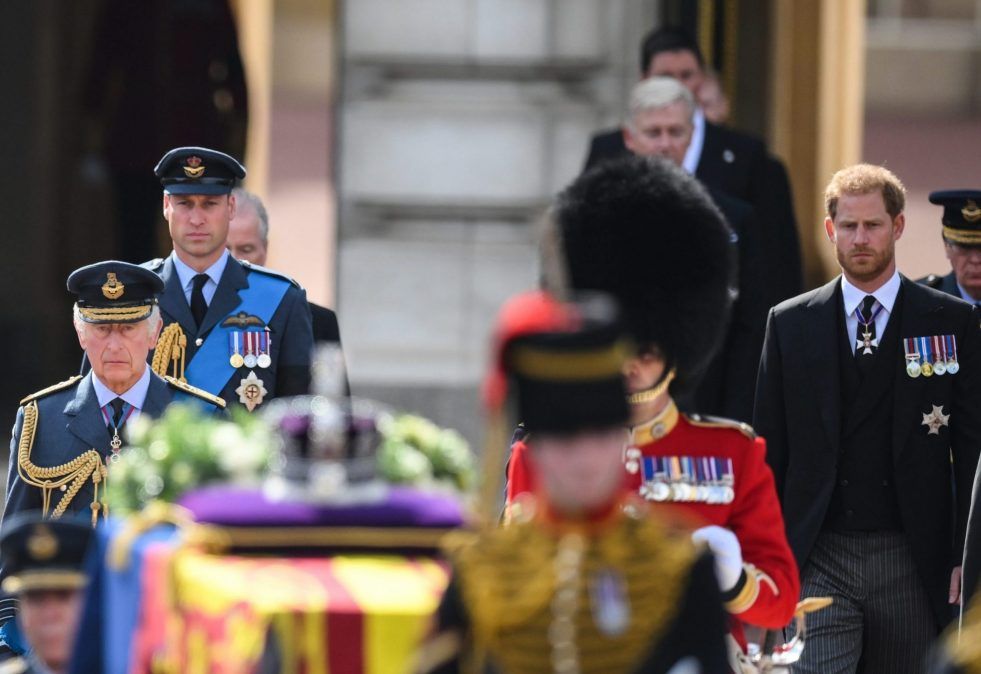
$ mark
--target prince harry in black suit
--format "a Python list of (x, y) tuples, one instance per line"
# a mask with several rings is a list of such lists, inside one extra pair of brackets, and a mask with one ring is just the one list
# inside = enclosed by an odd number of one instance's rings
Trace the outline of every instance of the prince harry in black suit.
[(781, 303), (770, 311), (757, 385), (754, 426), (767, 440), (768, 458), (782, 503), (788, 538), (802, 573), (802, 596), (832, 595), (835, 604), (809, 618), (807, 647), (795, 672), (829, 674), (841, 672), (921, 672), (931, 642), (952, 617), (960, 595), (960, 563), (973, 479), (981, 447), (981, 335), (976, 310), (962, 301), (909, 281), (895, 269), (895, 243), (904, 231), (905, 190), (896, 176), (880, 166), (856, 165), (837, 172), (826, 190), (826, 230), (843, 273), (827, 285)]

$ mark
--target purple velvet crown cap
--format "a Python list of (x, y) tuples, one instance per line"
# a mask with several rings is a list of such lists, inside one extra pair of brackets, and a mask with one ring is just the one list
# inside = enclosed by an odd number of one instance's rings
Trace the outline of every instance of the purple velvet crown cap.
[(188, 509), (198, 523), (232, 527), (378, 527), (395, 528), (406, 527), (443, 529), (461, 527), (464, 522), (463, 508), (458, 500), (449, 494), (422, 491), (406, 487), (390, 487), (382, 499), (369, 503), (345, 504), (321, 504), (292, 501), (269, 500), (259, 489), (215, 485), (187, 492), (178, 503)]

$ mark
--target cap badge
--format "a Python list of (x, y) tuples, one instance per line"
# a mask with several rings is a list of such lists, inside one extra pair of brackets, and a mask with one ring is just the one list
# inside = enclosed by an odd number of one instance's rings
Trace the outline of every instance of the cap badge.
[(966, 206), (960, 210), (966, 221), (973, 223), (981, 220), (981, 208), (978, 207), (974, 200), (967, 200)]
[(186, 159), (186, 165), (183, 169), (187, 177), (193, 179), (200, 178), (205, 172), (205, 166), (201, 165), (202, 159), (196, 156), (191, 156)]
[(125, 288), (125, 286), (117, 280), (116, 273), (109, 272), (111, 273), (107, 273), (107, 279), (106, 283), (102, 285), (101, 289), (104, 296), (108, 299), (115, 300), (123, 296)]
[(27, 550), (33, 560), (44, 561), (50, 559), (56, 555), (58, 550), (58, 542), (47, 526), (39, 525), (34, 528), (31, 536), (27, 541)]

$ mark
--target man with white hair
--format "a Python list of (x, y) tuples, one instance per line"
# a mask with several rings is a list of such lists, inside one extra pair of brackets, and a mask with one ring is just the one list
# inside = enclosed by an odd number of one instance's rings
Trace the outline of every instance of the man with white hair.
[[(738, 240), (738, 277), (736, 285), (739, 292), (729, 325), (719, 327), (727, 331), (725, 341), (690, 399), (680, 401), (687, 411), (726, 417), (745, 422), (751, 421), (757, 368), (762, 347), (767, 310), (765, 268), (762, 258), (762, 243), (755, 211), (749, 204), (703, 184), (712, 200), (723, 214)], [(654, 77), (638, 83), (631, 92), (623, 130), (625, 146), (635, 155), (663, 157), (682, 167), (693, 133), (696, 104), (690, 91), (673, 77)], [(690, 251), (696, 258), (699, 251)]]
[[(683, 168), (704, 184), (751, 204), (757, 213), (759, 226), (764, 233), (760, 243), (767, 264), (768, 282), (765, 289), (767, 307), (802, 292), (802, 262), (791, 187), (784, 163), (769, 154), (761, 140), (731, 128), (712, 123), (703, 109), (695, 108), (694, 131), (684, 158)], [(654, 29), (644, 37), (640, 50), (640, 78), (673, 77), (696, 97), (707, 78), (706, 63), (696, 40), (683, 30), (665, 26)], [(621, 128), (601, 131), (591, 139), (585, 170), (628, 152)]]
[[(237, 186), (231, 192), (236, 201), (236, 215), (230, 220), (226, 245), (234, 258), (246, 261), (254, 265), (265, 267), (269, 244), (269, 218), (267, 210), (261, 199), (255, 194)], [(341, 344), (338, 320), (335, 312), (328, 308), (308, 301), (312, 320), (313, 337), (316, 344), (325, 342)]]
[[(146, 358), (156, 344), (162, 325), (157, 299), (164, 287), (162, 279), (150, 270), (126, 262), (106, 261), (80, 268), (67, 277), (68, 290), (78, 297), (73, 309), (75, 330), (91, 368), (84, 376), (78, 375), (25, 397), (19, 404), (10, 447), (6, 497), (0, 529), (5, 527), (14, 514), (34, 510), (47, 519), (90, 513), (93, 526), (105, 514), (104, 489), (108, 473), (122, 448), (122, 432), (128, 422), (142, 414), (157, 418), (171, 402), (182, 397), (199, 403), (212, 412), (225, 408), (224, 400), (171, 377), (156, 376)], [(17, 604), (8, 597), (0, 599), (0, 658), (6, 653), (4, 647), (20, 655), (24, 649), (13, 619)], [(7, 574), (8, 559), (0, 560), (0, 583)]]
[(146, 358), (155, 345), (162, 325), (156, 296), (163, 290), (163, 281), (152, 271), (126, 262), (106, 261), (77, 269), (68, 278), (68, 290), (78, 296), (73, 309), (76, 334), (92, 368), (85, 376), (76, 376), (24, 398), (18, 411), (12, 437), (3, 523), (15, 512), (37, 510), (50, 518), (78, 512), (91, 512), (94, 523), (103, 509), (101, 500), (105, 477), (122, 446), (122, 428), (139, 415), (159, 416), (170, 402), (180, 395), (200, 402), (209, 410), (224, 409), (225, 401), (173, 378), (154, 375)]

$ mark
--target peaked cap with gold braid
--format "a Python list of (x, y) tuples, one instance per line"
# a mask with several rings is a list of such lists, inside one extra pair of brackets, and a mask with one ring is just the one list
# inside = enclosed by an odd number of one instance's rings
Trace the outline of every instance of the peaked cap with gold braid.
[(942, 218), (943, 236), (948, 242), (964, 246), (981, 247), (981, 190), (956, 190), (936, 191), (929, 194), (929, 201), (944, 208)]
[(67, 280), (67, 289), (77, 296), (76, 306), (81, 320), (88, 323), (133, 323), (147, 319), (157, 302), (157, 295), (164, 290), (163, 281), (157, 274), (143, 267), (125, 262), (111, 260), (82, 267), (71, 273)]

